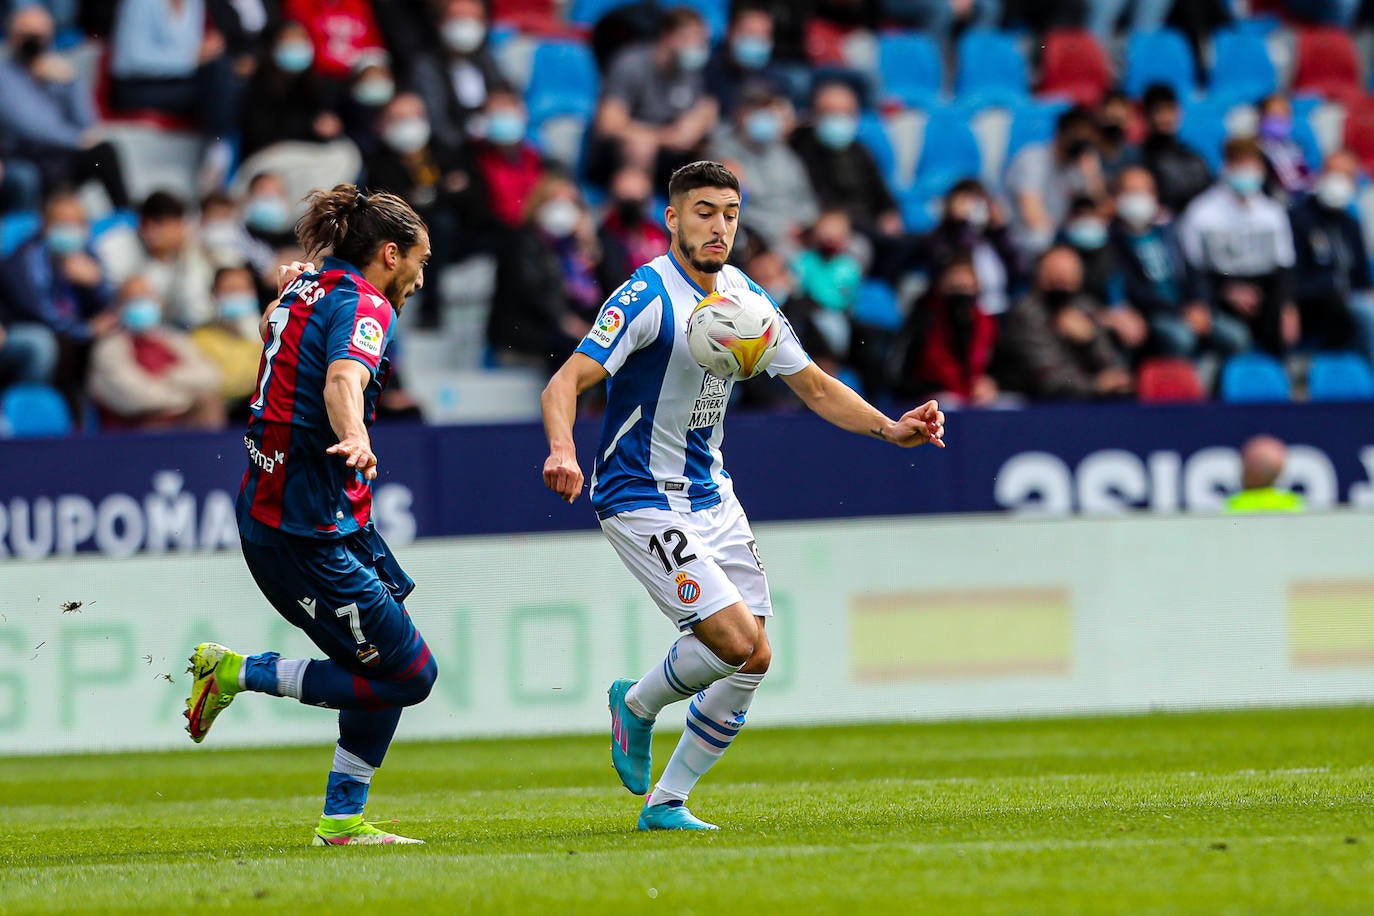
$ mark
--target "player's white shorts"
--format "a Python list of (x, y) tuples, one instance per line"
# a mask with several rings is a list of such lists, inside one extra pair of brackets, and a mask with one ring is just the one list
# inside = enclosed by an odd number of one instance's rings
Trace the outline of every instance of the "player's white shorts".
[(731, 495), (713, 507), (691, 513), (652, 508), (629, 510), (601, 520), (603, 531), (626, 567), (636, 576), (665, 615), (684, 631), (719, 610), (741, 601), (757, 616), (772, 616), (768, 586), (750, 525), (738, 501)]

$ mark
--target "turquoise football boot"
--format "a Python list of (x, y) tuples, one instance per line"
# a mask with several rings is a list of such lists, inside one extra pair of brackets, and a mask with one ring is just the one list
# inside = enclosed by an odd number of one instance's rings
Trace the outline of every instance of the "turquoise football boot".
[(629, 690), (636, 682), (628, 679), (617, 679), (608, 689), (608, 707), (611, 713), (611, 753), (613, 765), (622, 783), (628, 790), (637, 795), (644, 795), (649, 791), (652, 765), (651, 748), (653, 720), (640, 718), (625, 705), (625, 697)]
[(684, 804), (671, 802), (652, 806), (646, 805), (642, 810), (638, 820), (637, 829), (641, 831), (664, 830), (719, 830), (718, 826), (704, 821), (694, 816)]

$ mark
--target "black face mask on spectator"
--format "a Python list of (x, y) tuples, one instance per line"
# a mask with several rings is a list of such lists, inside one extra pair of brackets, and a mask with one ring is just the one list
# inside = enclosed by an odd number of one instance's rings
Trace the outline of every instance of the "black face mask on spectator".
[(1070, 304), (1075, 296), (1075, 291), (1064, 289), (1048, 289), (1043, 291), (1042, 296), (1047, 307), (1052, 311), (1057, 312)]
[(960, 312), (970, 310), (974, 305), (977, 298), (975, 294), (967, 291), (960, 290), (947, 292), (944, 297), (948, 305), (953, 309)]
[(619, 221), (624, 226), (635, 226), (644, 220), (645, 201), (638, 199), (622, 199), (617, 201), (615, 211)]
[(21, 63), (25, 65), (30, 65), (47, 52), (50, 46), (50, 42), (45, 36), (35, 35), (27, 35), (20, 39), (16, 49), (16, 54)]
[(1092, 140), (1088, 139), (1080, 138), (1069, 143), (1065, 148), (1065, 159), (1071, 162), (1077, 160), (1087, 153), (1096, 151), (1096, 145)]
[(1108, 145), (1114, 147), (1123, 145), (1126, 138), (1126, 133), (1124, 125), (1113, 123), (1106, 123), (1101, 128), (1101, 133), (1103, 141)]

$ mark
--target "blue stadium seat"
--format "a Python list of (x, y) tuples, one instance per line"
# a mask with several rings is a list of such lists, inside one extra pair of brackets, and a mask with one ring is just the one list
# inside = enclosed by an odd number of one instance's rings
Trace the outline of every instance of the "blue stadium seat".
[(1025, 146), (1034, 143), (1047, 142), (1053, 138), (1056, 122), (1060, 115), (1070, 107), (1070, 103), (1062, 101), (1028, 101), (1013, 108), (1004, 162), (1009, 163), (1018, 151)]
[(101, 217), (92, 222), (90, 228), (90, 237), (92, 241), (97, 240), (107, 233), (119, 229), (137, 231), (138, 219), (137, 213), (131, 210), (116, 210)]
[(1195, 92), (1195, 66), (1192, 51), (1185, 38), (1175, 30), (1166, 28), (1151, 32), (1132, 32), (1127, 41), (1124, 72), (1122, 80), (1123, 89), (1132, 99), (1141, 97), (1148, 86), (1155, 83), (1164, 83), (1173, 87), (1181, 99), (1189, 99)]
[(880, 35), (878, 39), (879, 57), (879, 81), (883, 99), (895, 101), (912, 108), (923, 108), (938, 103), (943, 83), (943, 78), (940, 52), (934, 41), (924, 34), (910, 32)]
[(1221, 373), (1219, 394), (1222, 401), (1235, 403), (1284, 402), (1291, 400), (1291, 385), (1283, 364), (1273, 357), (1262, 353), (1252, 352), (1233, 356), (1225, 364)]
[(563, 114), (578, 113), (590, 118), (594, 112), (598, 95), (598, 73), (594, 57), (588, 46), (580, 42), (564, 41), (546, 41), (536, 47), (532, 60), (530, 77), (525, 96), (531, 122), (541, 122), (553, 113)]
[(1222, 163), (1222, 151), (1227, 139), (1226, 115), (1230, 107), (1227, 103), (1215, 104), (1210, 101), (1184, 103), (1182, 124), (1179, 130), (1179, 139), (1200, 154), (1214, 174), (1219, 171)]
[(888, 183), (889, 188), (895, 187), (898, 182), (896, 155), (882, 119), (876, 112), (866, 111), (860, 115), (857, 139), (872, 155), (880, 171)]
[(569, 22), (579, 25), (592, 26), (608, 13), (623, 6), (629, 5), (636, 0), (572, 0), (568, 8), (567, 18)]
[(42, 221), (41, 214), (36, 211), (15, 211), (0, 217), (0, 257), (6, 257), (39, 232)]
[(1015, 39), (1008, 34), (988, 29), (974, 29), (965, 33), (958, 41), (955, 92), (959, 104), (972, 109), (991, 107), (1011, 107), (1029, 96), (1030, 86), (1028, 65)]
[(0, 398), (0, 412), (8, 435), (14, 437), (63, 436), (72, 431), (72, 419), (67, 405), (61, 394), (50, 386), (39, 383), (22, 383), (8, 387)]
[(1210, 75), (1209, 98), (1237, 103), (1253, 103), (1276, 91), (1278, 84), (1277, 73), (1268, 51), (1263, 35), (1254, 31), (1238, 29), (1224, 29), (1214, 35), (1215, 60)]
[(1374, 400), (1374, 371), (1362, 355), (1352, 352), (1314, 353), (1310, 366), (1308, 380), (1309, 399), (1313, 401), (1365, 401)]
[(903, 318), (897, 297), (892, 287), (882, 280), (868, 279), (860, 283), (851, 313), (853, 322), (886, 330), (896, 331), (902, 326)]
[(932, 230), (938, 222), (938, 198), (932, 197), (925, 188), (915, 187), (899, 192), (897, 196), (905, 229), (909, 232), (922, 233)]
[(914, 187), (920, 188), (929, 196), (943, 194), (952, 185), (963, 178), (980, 176), (982, 165), (981, 154), (966, 113), (960, 108), (948, 107), (929, 111), (920, 158), (917, 164)]

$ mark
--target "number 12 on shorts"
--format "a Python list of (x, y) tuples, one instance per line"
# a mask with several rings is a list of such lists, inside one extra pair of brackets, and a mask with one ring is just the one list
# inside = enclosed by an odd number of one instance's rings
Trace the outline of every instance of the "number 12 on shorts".
[[(663, 567), (665, 573), (671, 573), (674, 568), (679, 568), (696, 559), (696, 554), (686, 552), (687, 536), (681, 529), (671, 528), (664, 531), (661, 538), (657, 535), (651, 536), (648, 546), (648, 552), (655, 556)], [(666, 546), (671, 546), (671, 560)]]

